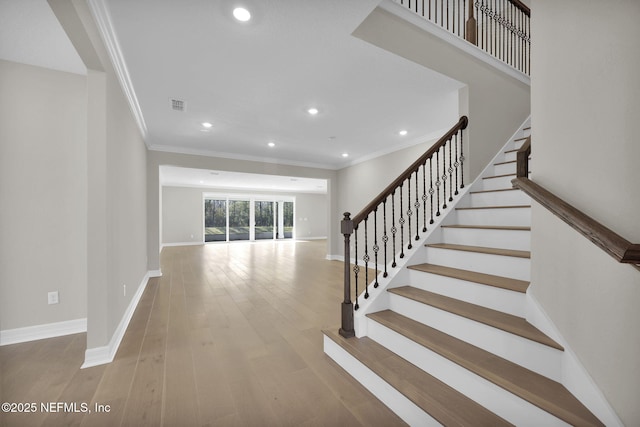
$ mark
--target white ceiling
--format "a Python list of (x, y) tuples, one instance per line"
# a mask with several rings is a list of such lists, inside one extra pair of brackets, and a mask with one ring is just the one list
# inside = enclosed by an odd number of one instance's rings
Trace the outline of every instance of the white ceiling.
[[(376, 0), (92, 0), (107, 7), (114, 36), (120, 47), (147, 130), (146, 143), (152, 149), (336, 169), (439, 136), (458, 120), (457, 91), (462, 84), (351, 36), (357, 27), (378, 4)], [(0, 58), (84, 74), (85, 69), (45, 0), (0, 0)], [(236, 22), (231, 13), (235, 5), (244, 5), (252, 12), (252, 20), (246, 23)], [(170, 108), (171, 97), (186, 101), (186, 112), (176, 112)], [(320, 110), (316, 116), (309, 115), (306, 110), (313, 106)], [(206, 133), (200, 124), (206, 121), (214, 126)], [(405, 137), (397, 133), (402, 129), (409, 131)]]

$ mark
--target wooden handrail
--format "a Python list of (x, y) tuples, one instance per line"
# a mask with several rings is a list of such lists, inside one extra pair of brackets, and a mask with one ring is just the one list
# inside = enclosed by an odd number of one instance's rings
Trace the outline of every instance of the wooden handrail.
[(530, 136), (517, 154), (517, 177), (512, 182), (513, 187), (521, 190), (584, 236), (619, 262), (633, 264), (640, 264), (640, 244), (634, 244), (624, 238), (555, 195), (543, 187), (528, 179), (528, 157), (531, 152), (530, 141)]
[(525, 4), (518, 0), (507, 0), (520, 10), (526, 15), (530, 17), (530, 9)]
[(468, 122), (467, 116), (462, 116), (457, 123), (428, 150), (391, 183), (386, 188), (352, 219), (354, 226), (356, 226), (361, 222), (381, 204), (389, 196), (394, 193), (401, 184), (422, 165), (441, 147), (449, 140), (460, 130), (466, 129)]
[[(349, 212), (345, 212), (341, 224), (341, 233), (344, 237), (344, 297), (341, 308), (342, 316), (339, 334), (347, 338), (354, 336), (354, 310), (358, 310), (358, 286), (361, 267), (364, 275), (364, 299), (369, 298), (369, 263), (373, 264), (372, 272), (375, 278), (372, 285), (375, 290), (379, 285), (377, 276), (388, 277), (387, 265), (394, 269), (397, 265), (396, 256), (401, 259), (405, 256), (404, 249), (411, 250), (413, 246), (412, 241), (420, 241), (420, 232), (427, 233), (427, 223), (434, 224), (434, 218), (441, 215), (440, 209), (447, 209), (447, 202), (452, 202), (464, 186), (464, 145), (463, 130), (468, 126), (468, 118), (463, 115), (456, 124), (353, 218)], [(355, 305), (351, 298), (351, 241), (354, 249), (353, 272), (355, 292)], [(391, 204), (390, 219), (387, 214), (387, 202)], [(362, 258), (361, 265), (358, 256), (359, 247)], [(422, 167), (422, 181), (419, 180), (419, 172)], [(359, 230), (363, 231), (358, 242)], [(379, 260), (383, 267), (379, 269)], [(396, 208), (396, 200), (400, 204)]]

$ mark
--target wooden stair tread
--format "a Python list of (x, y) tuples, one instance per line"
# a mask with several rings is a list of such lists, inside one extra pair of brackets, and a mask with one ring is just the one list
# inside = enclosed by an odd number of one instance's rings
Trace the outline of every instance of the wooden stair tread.
[(458, 339), (425, 325), (389, 310), (366, 315), (381, 324), (401, 334), (419, 344), (497, 385), (572, 425), (588, 426), (603, 426), (600, 421), (561, 384), (507, 360)]
[(530, 137), (522, 137), (524, 138), (519, 138), (514, 140), (514, 142), (517, 141), (523, 141), (529, 138)]
[(459, 210), (470, 210), (491, 209), (514, 209), (527, 208), (531, 208), (531, 205), (502, 205), (498, 206), (485, 206), (463, 207), (457, 207), (454, 209)]
[(472, 229), (495, 230), (502, 230), (523, 231), (531, 231), (531, 227), (521, 226), (509, 226), (487, 225), (473, 225), (455, 224), (450, 225), (441, 225), (442, 228), (453, 228)]
[(514, 161), (506, 161), (502, 162), (494, 163), (494, 166), (509, 164), (516, 164), (517, 162), (517, 160), (512, 160)]
[(529, 283), (526, 281), (499, 276), (482, 273), (466, 270), (443, 266), (432, 264), (425, 263), (407, 267), (410, 269), (438, 275), (486, 285), (522, 293), (526, 293)]
[(532, 325), (523, 318), (481, 306), (409, 286), (388, 289), (387, 291), (439, 309), (458, 315), (539, 343), (560, 350), (564, 350), (562, 346), (550, 338)]
[(475, 194), (490, 193), (495, 192), (514, 191), (521, 191), (521, 190), (514, 188), (507, 188), (503, 189), (485, 190), (471, 191), (470, 194)]
[(346, 339), (335, 332), (326, 330), (322, 332), (331, 339), (401, 393), (443, 425), (470, 426), (508, 426), (512, 425), (454, 389), (367, 337)]
[(474, 246), (463, 245), (455, 244), (438, 243), (434, 244), (428, 244), (425, 246), (430, 247), (444, 249), (464, 251), (469, 252), (489, 254), (493, 255), (508, 256), (522, 258), (530, 258), (530, 252), (528, 251), (494, 248)]
[(506, 174), (491, 176), (484, 177), (481, 179), (492, 179), (505, 177), (516, 176), (516, 173), (511, 173), (513, 174)]

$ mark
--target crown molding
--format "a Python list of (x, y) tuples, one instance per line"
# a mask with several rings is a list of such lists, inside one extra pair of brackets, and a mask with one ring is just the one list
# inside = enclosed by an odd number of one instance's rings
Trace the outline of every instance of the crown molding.
[(148, 133), (145, 121), (125, 62), (111, 18), (107, 3), (103, 0), (88, 0), (88, 5), (96, 23), (100, 34), (118, 79), (144, 141), (147, 143), (147, 139)]

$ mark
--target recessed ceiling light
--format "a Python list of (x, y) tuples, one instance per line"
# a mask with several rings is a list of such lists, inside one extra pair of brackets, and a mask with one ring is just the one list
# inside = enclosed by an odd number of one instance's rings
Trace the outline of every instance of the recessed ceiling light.
[(201, 180), (199, 181), (201, 185), (202, 184), (205, 182)]
[(202, 126), (206, 128), (211, 128), (213, 125), (209, 122), (204, 122), (203, 121)]
[(240, 7), (233, 9), (233, 15), (238, 21), (245, 22), (251, 20), (251, 15), (250, 13), (247, 9)]
[(342, 157), (345, 158), (346, 158), (350, 155), (347, 153), (342, 153)]
[(319, 110), (317, 108), (313, 107), (311, 109), (310, 107), (307, 111), (309, 114), (314, 115), (318, 114)]
[(269, 142), (268, 145), (270, 147), (275, 147), (275, 143), (273, 142)]
[(399, 130), (399, 135), (403, 136), (407, 135), (408, 131), (407, 133), (407, 130), (401, 130), (400, 132)]

